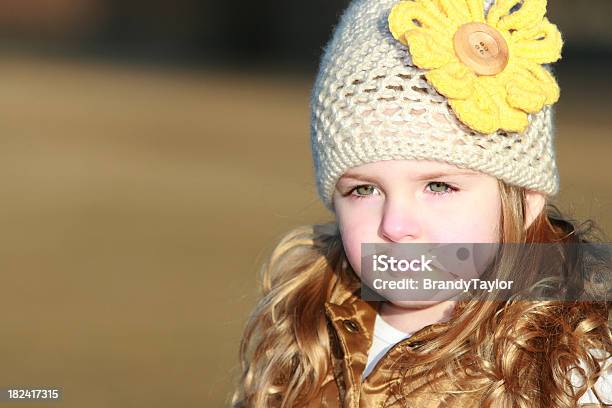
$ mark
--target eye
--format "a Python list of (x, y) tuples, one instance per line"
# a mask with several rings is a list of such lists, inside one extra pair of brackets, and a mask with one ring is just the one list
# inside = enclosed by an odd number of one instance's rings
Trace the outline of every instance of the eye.
[(349, 193), (350, 194), (352, 198), (358, 199), (362, 199), (367, 197), (368, 196), (373, 195), (373, 192), (377, 189), (372, 185), (360, 185), (352, 189)]
[(435, 181), (427, 184), (427, 187), (430, 187), (430, 191), (435, 195), (441, 195), (454, 193), (457, 189), (444, 182)]

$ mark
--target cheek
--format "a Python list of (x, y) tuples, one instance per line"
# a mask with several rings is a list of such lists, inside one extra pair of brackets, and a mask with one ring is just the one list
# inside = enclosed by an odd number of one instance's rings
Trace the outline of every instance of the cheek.
[(499, 242), (500, 201), (498, 197), (493, 196), (487, 199), (462, 203), (449, 212), (448, 217), (441, 217), (431, 220), (428, 229), (430, 233), (431, 242), (462, 242), (466, 243), (485, 242)]
[(361, 277), (361, 243), (368, 243), (379, 242), (378, 233), (378, 227), (381, 221), (374, 215), (362, 212), (361, 213), (353, 212), (348, 213), (344, 212), (337, 220), (339, 227), (345, 252), (348, 260), (357, 275)]

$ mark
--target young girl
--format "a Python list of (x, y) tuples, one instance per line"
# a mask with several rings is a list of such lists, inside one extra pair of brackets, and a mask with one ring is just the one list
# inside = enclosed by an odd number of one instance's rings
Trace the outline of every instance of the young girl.
[[(344, 13), (324, 53), (312, 96), (312, 148), (319, 196), (335, 216), (335, 223), (298, 228), (283, 237), (263, 269), (263, 294), (247, 325), (240, 352), (243, 372), (231, 404), (235, 407), (553, 407), (598, 406), (612, 403), (610, 308), (604, 294), (589, 301), (525, 300), (486, 301), (447, 299), (425, 302), (367, 300), (361, 297), (361, 243), (583, 243), (597, 239), (590, 223), (577, 225), (564, 217), (548, 200), (558, 192), (559, 182), (554, 151), (554, 105), (560, 92), (548, 64), (560, 59), (561, 33), (545, 18), (546, 0), (410, 0), (354, 0)], [(517, 281), (531, 278), (539, 266), (535, 259), (530, 271), (512, 264), (502, 265)], [(610, 284), (609, 264), (595, 280)]]

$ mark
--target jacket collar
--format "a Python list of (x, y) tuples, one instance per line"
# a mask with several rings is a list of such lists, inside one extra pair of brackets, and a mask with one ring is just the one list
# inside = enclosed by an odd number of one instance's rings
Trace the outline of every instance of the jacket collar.
[[(359, 400), (361, 392), (361, 377), (367, 363), (368, 353), (372, 343), (374, 328), (378, 307), (380, 302), (364, 300), (361, 296), (361, 284), (357, 276), (353, 274), (355, 283), (349, 283), (339, 278), (330, 294), (329, 299), (325, 304), (325, 311), (331, 327), (335, 333), (331, 340), (337, 340), (337, 344), (332, 344), (332, 364), (333, 372), (340, 394), (342, 406), (353, 407), (359, 406)], [(410, 346), (426, 341), (430, 338), (435, 336), (447, 326), (449, 322), (442, 322), (426, 326), (414, 333), (409, 339)], [(390, 361), (397, 357), (398, 353), (411, 352), (409, 347), (402, 347), (389, 350)], [(377, 376), (377, 380), (373, 380), (372, 384), (368, 384), (366, 388), (379, 389), (383, 384), (378, 384), (378, 380), (385, 382), (383, 376)]]
[(354, 407), (358, 405), (360, 391), (361, 377), (367, 363), (368, 353), (371, 345), (375, 319), (377, 314), (377, 302), (366, 301), (360, 297), (360, 284), (352, 285), (339, 278), (330, 295), (329, 299), (325, 304), (325, 312), (336, 336), (332, 336), (332, 366), (339, 392), (342, 406)]
[[(371, 344), (373, 334), (374, 324), (380, 302), (364, 300), (361, 296), (361, 283), (358, 277), (352, 272), (354, 279), (354, 283), (348, 283), (342, 279), (338, 279), (332, 290), (328, 301), (325, 302), (326, 311), (332, 311), (330, 313), (338, 316), (342, 315), (343, 318), (349, 320), (354, 319), (360, 326), (358, 332), (363, 334), (368, 341), (366, 353)], [(428, 325), (416, 331), (410, 338), (413, 342), (424, 340), (439, 333), (441, 329), (447, 327), (452, 321), (447, 321)]]

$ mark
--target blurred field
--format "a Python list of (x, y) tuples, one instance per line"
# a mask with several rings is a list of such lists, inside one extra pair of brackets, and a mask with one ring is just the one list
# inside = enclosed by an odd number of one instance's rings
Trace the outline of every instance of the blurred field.
[[(62, 407), (224, 407), (237, 369), (237, 353), (242, 327), (255, 299), (258, 268), (275, 241), (294, 225), (331, 220), (316, 197), (310, 159), (308, 100), (312, 78), (305, 77), (206, 72), (193, 69), (158, 69), (90, 62), (39, 58), (21, 55), (0, 58), (0, 147), (1, 257), (4, 283), (1, 287), (3, 345), (1, 352), (0, 384), (4, 386), (52, 386), (64, 388)], [(562, 96), (557, 108), (557, 142), (562, 191), (556, 203), (579, 220), (588, 217), (598, 221), (608, 234), (612, 231), (610, 165), (612, 119), (610, 85), (602, 76), (606, 70), (579, 62), (558, 70)]]

